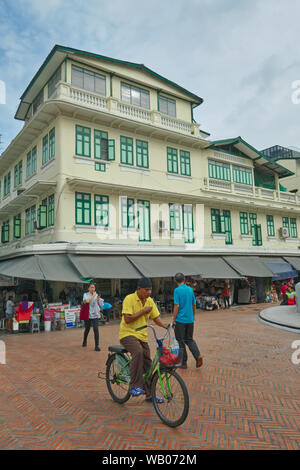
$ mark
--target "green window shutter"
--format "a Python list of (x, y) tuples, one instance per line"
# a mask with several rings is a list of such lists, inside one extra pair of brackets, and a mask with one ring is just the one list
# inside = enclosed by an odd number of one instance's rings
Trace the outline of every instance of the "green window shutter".
[(240, 231), (242, 235), (248, 235), (249, 233), (248, 217), (248, 213), (246, 212), (240, 212)]
[(2, 235), (1, 239), (2, 243), (8, 243), (9, 241), (9, 221), (6, 221), (2, 226)]
[(125, 197), (121, 197), (121, 227), (123, 228), (127, 228), (128, 226), (127, 209), (127, 198)]
[(19, 177), (18, 172), (19, 174), (19, 168), (17, 164), (14, 169), (14, 187), (15, 189), (18, 185)]
[(237, 183), (244, 184), (252, 185), (253, 179), (252, 174), (252, 170), (241, 167), (235, 166), (232, 167), (233, 175), (233, 181)]
[(50, 195), (48, 199), (48, 226), (54, 226), (54, 195)]
[(133, 157), (133, 139), (129, 137), (122, 136), (120, 137), (121, 155), (121, 163), (129, 165), (133, 165), (134, 164)]
[(54, 128), (50, 130), (49, 135), (49, 160), (55, 157), (55, 128)]
[(105, 163), (101, 163), (95, 162), (95, 171), (99, 171), (104, 172), (106, 171), (106, 165)]
[(250, 213), (249, 216), (250, 224), (251, 234), (253, 234), (253, 227), (256, 225), (257, 221), (257, 215), (253, 213)]
[(170, 231), (180, 231), (181, 229), (180, 210), (180, 205), (178, 204), (174, 204), (170, 203), (169, 206), (169, 213), (170, 227)]
[(149, 168), (148, 153), (148, 142), (136, 139), (136, 164), (138, 167)]
[(230, 170), (230, 165), (226, 163), (216, 161), (208, 160), (209, 177), (212, 178), (227, 181), (231, 181)]
[(223, 210), (224, 224), (226, 238), (225, 236), (225, 244), (232, 244), (233, 242), (232, 237), (231, 218), (230, 211), (228, 210)]
[(150, 217), (150, 201), (144, 200), (139, 200), (137, 201), (138, 211), (138, 221), (139, 237), (139, 241), (151, 241)]
[(182, 217), (183, 223), (184, 239), (185, 243), (194, 243), (195, 239), (194, 238), (194, 234), (193, 213), (193, 206), (189, 204), (183, 204), (182, 209)]
[(219, 232), (217, 233), (222, 233), (222, 234), (226, 233), (225, 219), (224, 212), (223, 215), (219, 215)]
[(31, 173), (32, 175), (36, 173), (37, 169), (37, 149), (35, 146), (32, 150), (31, 157)]
[(97, 159), (108, 160), (108, 134), (106, 131), (96, 130), (95, 128), (94, 133), (94, 158)]
[(94, 200), (94, 207), (95, 211), (94, 216), (94, 221), (96, 226), (101, 226), (108, 227), (109, 225), (109, 196), (95, 195)]
[(38, 228), (41, 229), (46, 228), (47, 226), (47, 205), (40, 205), (38, 211)]
[(298, 237), (297, 228), (297, 223), (296, 218), (290, 218), (290, 228), (291, 236), (292, 238), (296, 238)]
[(115, 159), (115, 139), (108, 139), (108, 160), (110, 161), (114, 161)]
[(220, 211), (217, 209), (211, 209), (211, 227), (212, 233), (219, 233), (220, 231)]
[(187, 176), (191, 176), (191, 169), (190, 156), (190, 152), (180, 150), (180, 170), (182, 175)]
[(134, 199), (125, 197), (121, 197), (121, 226), (124, 228), (134, 228), (135, 226), (135, 203)]
[(35, 231), (36, 214), (36, 206), (32, 206), (30, 210), (30, 233), (34, 233)]
[(76, 155), (80, 156), (91, 157), (91, 129), (87, 127), (76, 125), (76, 147), (75, 149)]
[(76, 224), (81, 225), (91, 225), (91, 196), (90, 194), (82, 193), (76, 193), (75, 196), (75, 218)]
[(49, 138), (48, 134), (43, 138), (42, 145), (42, 165), (46, 164), (49, 158), (49, 152), (48, 148), (49, 142)]
[(27, 209), (25, 212), (25, 235), (28, 235), (30, 232), (30, 209)]
[(27, 155), (26, 168), (26, 178), (29, 178), (31, 175), (31, 153), (30, 151)]
[(268, 236), (275, 236), (274, 219), (272, 215), (268, 215), (266, 216), (267, 222), (267, 232)]
[(178, 174), (178, 153), (177, 149), (169, 147), (167, 147), (167, 169), (168, 173), (173, 173)]
[(13, 234), (14, 239), (20, 239), (21, 237), (21, 216), (20, 214), (14, 217)]
[(262, 245), (262, 236), (261, 225), (259, 224), (260, 225), (256, 225), (257, 235), (257, 245), (260, 246)]
[(289, 228), (288, 229), (288, 233), (290, 237), (290, 233), (289, 218), (287, 217), (283, 217), (282, 219), (282, 223), (283, 227)]

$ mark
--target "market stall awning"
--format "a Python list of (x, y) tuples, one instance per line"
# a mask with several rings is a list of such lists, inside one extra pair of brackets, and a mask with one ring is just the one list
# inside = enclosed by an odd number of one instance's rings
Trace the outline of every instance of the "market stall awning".
[(280, 280), (298, 277), (298, 272), (287, 262), (282, 259), (283, 258), (278, 257), (274, 258), (265, 257), (261, 258), (261, 259), (267, 267), (271, 270), (273, 274), (272, 276), (272, 280)]
[(69, 258), (72, 263), (79, 272), (83, 278), (92, 278), (115, 279), (139, 279), (143, 274), (137, 270), (127, 258), (126, 256), (118, 255), (101, 255), (95, 254), (91, 255), (69, 254)]
[(300, 257), (284, 257), (284, 261), (285, 259), (292, 267), (298, 271), (300, 271)]
[(243, 277), (239, 274), (228, 264), (220, 257), (210, 256), (206, 257), (202, 256), (194, 256), (190, 258), (189, 257), (189, 261), (197, 271), (197, 274), (202, 276), (202, 278), (213, 279), (238, 279)]
[(194, 275), (199, 274), (198, 269), (194, 264), (190, 257), (177, 256), (169, 255), (152, 255), (146, 256), (139, 255), (135, 256), (129, 256), (127, 257), (138, 270), (146, 277), (174, 277), (176, 273), (181, 272), (185, 275)]
[(271, 269), (264, 264), (262, 260), (258, 257), (252, 256), (226, 256), (222, 258), (234, 269), (243, 276), (256, 277), (273, 277), (273, 273)]
[(83, 282), (80, 275), (68, 258), (67, 255), (61, 254), (51, 254), (47, 255), (32, 255), (8, 259), (9, 260), (0, 261), (0, 274), (18, 278), (25, 278), (39, 280), (41, 280), (75, 282)]

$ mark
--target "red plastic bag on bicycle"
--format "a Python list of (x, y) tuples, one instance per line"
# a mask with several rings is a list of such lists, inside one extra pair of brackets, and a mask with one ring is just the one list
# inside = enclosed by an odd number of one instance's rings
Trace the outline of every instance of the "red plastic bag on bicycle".
[(166, 366), (175, 365), (179, 363), (180, 362), (179, 359), (178, 355), (171, 353), (171, 351), (165, 347), (163, 347), (163, 354), (160, 358), (160, 362), (161, 364)]

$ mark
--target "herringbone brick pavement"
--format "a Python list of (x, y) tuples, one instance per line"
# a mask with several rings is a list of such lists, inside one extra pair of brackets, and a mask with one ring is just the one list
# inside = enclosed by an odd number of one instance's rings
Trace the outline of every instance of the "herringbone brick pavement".
[[(291, 360), (292, 350), (291, 344), (299, 335), (269, 327), (257, 321), (257, 313), (266, 305), (253, 305), (227, 310), (197, 313), (195, 327), (195, 336), (204, 357), (204, 366), (196, 370), (193, 358), (189, 355), (188, 370), (179, 370), (188, 387), (190, 398), (190, 410), (187, 420), (181, 427), (174, 429), (168, 428), (159, 420), (151, 404), (145, 404), (142, 398), (132, 398), (124, 405), (115, 404), (108, 394), (105, 383), (97, 378), (98, 371), (105, 371), (108, 344), (118, 344), (118, 324), (100, 327), (101, 352), (93, 351), (93, 337), (91, 331), (87, 348), (81, 348), (83, 329), (73, 329), (48, 333), (10, 335), (0, 338), (5, 340), (7, 351), (7, 365), (0, 365), (0, 449), (173, 449), (300, 449), (300, 365), (294, 365)], [(149, 331), (152, 352), (156, 346)]]

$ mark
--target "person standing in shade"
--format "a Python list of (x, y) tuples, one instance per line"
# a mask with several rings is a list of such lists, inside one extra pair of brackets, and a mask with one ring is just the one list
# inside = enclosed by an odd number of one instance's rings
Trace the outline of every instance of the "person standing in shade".
[(174, 300), (173, 321), (173, 325), (175, 322), (175, 337), (179, 344), (179, 347), (183, 349), (183, 356), (181, 368), (187, 369), (187, 354), (185, 345), (188, 346), (196, 361), (196, 367), (198, 368), (202, 366), (203, 362), (199, 349), (193, 338), (194, 324), (194, 318), (196, 310), (196, 302), (193, 289), (185, 284), (185, 276), (181, 273), (177, 273), (175, 276), (175, 280), (177, 287), (174, 291)]
[(87, 346), (87, 339), (91, 325), (94, 331), (95, 347), (95, 351), (100, 351), (99, 344), (99, 329), (100, 307), (100, 297), (96, 291), (95, 284), (91, 283), (88, 288), (88, 292), (83, 295), (83, 302), (89, 304), (89, 320), (85, 320), (85, 324), (84, 337), (82, 346), (85, 347)]
[(12, 329), (12, 320), (15, 313), (15, 310), (12, 296), (9, 296), (7, 301), (6, 303), (6, 307), (5, 311), (7, 322), (7, 328), (10, 332)]

